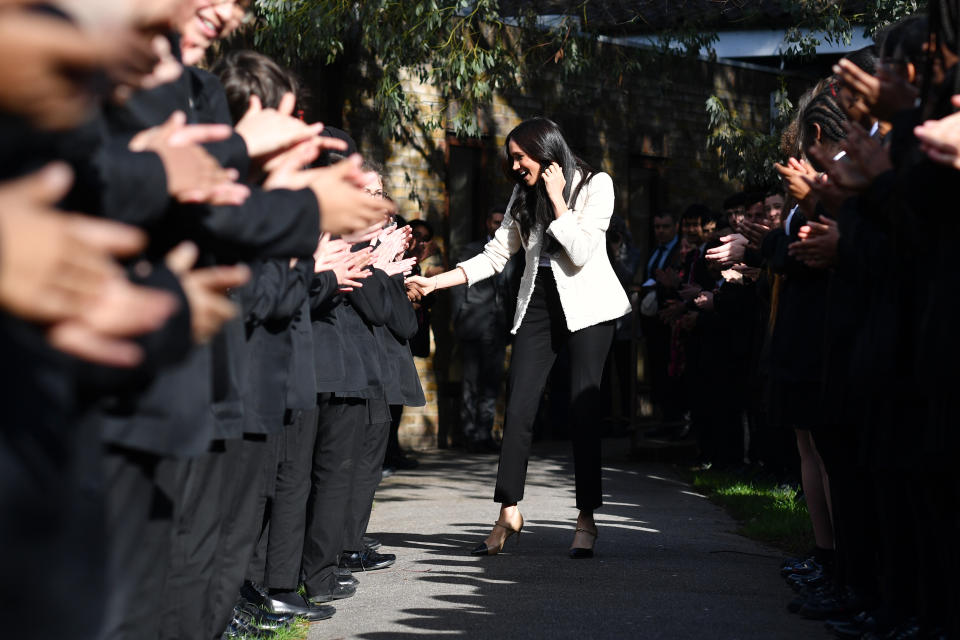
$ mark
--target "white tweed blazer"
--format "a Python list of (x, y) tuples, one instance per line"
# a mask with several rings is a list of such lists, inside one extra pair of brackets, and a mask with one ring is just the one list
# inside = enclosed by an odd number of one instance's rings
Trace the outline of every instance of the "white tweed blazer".
[[(572, 332), (603, 322), (619, 318), (631, 311), (631, 305), (609, 261), (606, 250), (606, 233), (614, 206), (614, 193), (612, 180), (607, 173), (597, 173), (581, 190), (572, 206), (545, 229), (564, 249), (549, 256), (568, 328)], [(539, 227), (533, 228), (524, 244), (519, 225), (510, 212), (520, 187), (516, 186), (508, 204), (502, 225), (480, 255), (458, 265), (465, 273), (470, 286), (501, 271), (514, 253), (522, 247), (526, 250), (525, 267), (520, 286), (512, 334), (519, 329), (532, 296), (544, 241), (544, 230)], [(579, 182), (581, 175), (577, 172), (574, 179)], [(577, 189), (575, 181), (571, 193)]]

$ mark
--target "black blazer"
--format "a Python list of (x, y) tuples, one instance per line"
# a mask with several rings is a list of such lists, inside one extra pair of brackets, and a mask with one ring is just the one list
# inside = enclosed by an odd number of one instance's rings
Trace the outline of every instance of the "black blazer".
[(390, 313), (385, 324), (381, 326), (374, 326), (373, 331), (377, 341), (381, 356), (381, 370), (383, 374), (383, 387), (387, 402), (392, 405), (421, 406), (425, 405), (425, 399), (408, 341), (417, 333), (418, 327), (416, 315), (406, 293), (403, 275), (388, 277), (383, 271), (375, 270), (374, 275), (383, 285), (383, 289), (389, 300)]
[(307, 294), (307, 282), (312, 276), (312, 261), (300, 263), (290, 269), (288, 261), (274, 259), (252, 262), (253, 278), (238, 294), (245, 312), (246, 343), (239, 364), (239, 384), (243, 405), (243, 432), (248, 433), (272, 433), (282, 428), (284, 412), (287, 408), (288, 377), (293, 351), (291, 324)]

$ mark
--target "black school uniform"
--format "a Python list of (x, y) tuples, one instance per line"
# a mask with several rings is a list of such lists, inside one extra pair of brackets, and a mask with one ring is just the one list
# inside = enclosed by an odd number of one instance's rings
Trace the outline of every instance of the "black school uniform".
[[(406, 294), (403, 275), (389, 276), (376, 268), (370, 279), (376, 279), (378, 287), (368, 289), (368, 293), (383, 296), (378, 308), (388, 310), (383, 323), (372, 325), (382, 369), (383, 400), (389, 408), (390, 415), (377, 415), (377, 407), (382, 412), (382, 403), (378, 400), (367, 425), (363, 455), (353, 493), (345, 526), (343, 550), (358, 551), (363, 549), (361, 538), (365, 534), (388, 443), (394, 408), (425, 406), (425, 400), (409, 342), (418, 332), (417, 316)], [(370, 304), (378, 304), (371, 295)]]
[[(181, 638), (206, 635), (202, 630), (209, 616), (204, 607), (220, 525), (219, 498), (222, 492), (225, 441), (242, 437), (242, 412), (235, 359), (243, 343), (242, 319), (229, 322), (211, 344), (196, 349), (185, 365), (164, 375), (145, 393), (134, 399), (134, 411), (123, 417), (124, 428), (141, 439), (152, 433), (165, 448), (149, 442), (142, 449), (174, 461), (177, 532), (171, 545), (174, 569), (166, 587), (160, 614), (165, 623), (164, 637)], [(319, 234), (319, 214), (313, 193), (281, 191), (267, 193), (253, 187), (251, 197), (240, 207), (172, 206), (161, 219), (143, 222), (152, 239), (150, 253), (156, 260), (185, 237), (194, 240), (201, 249), (200, 266), (256, 257), (310, 256)], [(178, 81), (137, 95), (122, 108), (107, 112), (111, 133), (121, 139), (141, 129), (163, 123), (175, 109), (186, 111), (189, 121), (231, 123), (222, 90), (211, 75), (187, 70)], [(249, 162), (242, 139), (235, 134), (229, 140), (206, 147), (224, 164), (247, 174)]]
[[(268, 502), (261, 525), (257, 547), (248, 568), (247, 577), (251, 582), (279, 591), (294, 591), (298, 586), (305, 531), (307, 500), (309, 496), (311, 463), (316, 436), (317, 396), (309, 295), (305, 295), (289, 327), (291, 354), (288, 364), (284, 419), (284, 429), (274, 440), (273, 468), (268, 470)], [(337, 288), (335, 274), (328, 272), (315, 279), (312, 259), (302, 263), (309, 276), (307, 282), (314, 285), (313, 293), (321, 299), (334, 295)]]
[(223, 513), (215, 558), (216, 565), (208, 594), (208, 607), (212, 613), (207, 635), (217, 638), (229, 622), (231, 613), (260, 533), (269, 487), (276, 472), (275, 443), (282, 431), (286, 406), (287, 376), (292, 355), (291, 323), (307, 293), (307, 282), (312, 276), (312, 260), (289, 267), (289, 260), (273, 259), (251, 263), (252, 280), (237, 292), (236, 299), (244, 311), (246, 340), (237, 365), (240, 394), (243, 402), (242, 421), (242, 437), (227, 440), (221, 503)]
[(381, 297), (372, 294), (379, 286), (375, 278), (368, 277), (361, 288), (348, 294), (340, 293), (325, 300), (311, 294), (315, 362), (318, 397), (318, 419), (309, 497), (302, 567), (303, 581), (309, 597), (327, 595), (337, 587), (336, 574), (350, 501), (364, 451), (364, 438), (371, 420), (370, 406), (384, 405), (383, 413), (387, 413), (381, 383), (380, 360), (370, 322), (358, 311), (362, 309), (381, 325), (387, 311), (369, 301)]

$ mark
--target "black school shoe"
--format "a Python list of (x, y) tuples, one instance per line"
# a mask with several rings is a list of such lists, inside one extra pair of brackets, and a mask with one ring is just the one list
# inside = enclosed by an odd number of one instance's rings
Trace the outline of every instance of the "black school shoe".
[(336, 579), (339, 584), (355, 586), (359, 584), (359, 580), (354, 576), (350, 570), (344, 568), (338, 567), (336, 571)]
[(375, 551), (365, 549), (359, 552), (353, 551), (344, 551), (341, 555), (339, 567), (348, 569), (352, 572), (379, 570), (393, 565), (396, 559), (395, 554), (381, 554)]
[(308, 622), (314, 622), (327, 619), (333, 616), (336, 611), (332, 606), (312, 604), (296, 591), (287, 591), (272, 593), (267, 593), (256, 585), (246, 582), (241, 589), (241, 594), (251, 605), (259, 609), (263, 614), (284, 617), (291, 621), (294, 617), (300, 618)]
[(314, 593), (308, 591), (307, 597), (309, 601), (314, 604), (321, 604), (327, 602), (348, 598), (356, 594), (357, 587), (353, 584), (341, 584), (335, 575), (333, 579), (327, 581), (327, 590)]

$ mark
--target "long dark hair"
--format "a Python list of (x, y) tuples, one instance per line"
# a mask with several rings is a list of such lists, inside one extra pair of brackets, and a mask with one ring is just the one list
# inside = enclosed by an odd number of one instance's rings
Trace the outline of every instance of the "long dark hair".
[[(923, 102), (922, 113), (923, 119), (941, 118), (955, 111), (950, 102), (950, 97), (960, 89), (960, 77), (955, 69), (947, 70), (941, 46), (956, 54), (960, 49), (960, 0), (931, 0), (928, 7), (929, 30), (932, 41), (928, 52), (926, 68), (923, 79), (922, 98)], [(938, 61), (941, 65), (945, 76), (943, 86), (935, 86), (933, 80), (933, 68)]]
[[(522, 122), (509, 133), (504, 143), (503, 160), (503, 170), (508, 179), (515, 181), (520, 188), (509, 213), (518, 221), (523, 239), (527, 240), (532, 229), (538, 226), (545, 229), (555, 218), (544, 182), (540, 180), (532, 187), (525, 184), (520, 176), (512, 170), (513, 161), (509, 151), (509, 145), (512, 140), (532, 159), (539, 163), (542, 171), (555, 161), (561, 168), (566, 182), (563, 194), (568, 203), (575, 200), (580, 190), (594, 175), (593, 170), (570, 149), (558, 125), (546, 118), (536, 117)], [(581, 173), (581, 179), (571, 199), (574, 177), (577, 170)]]

